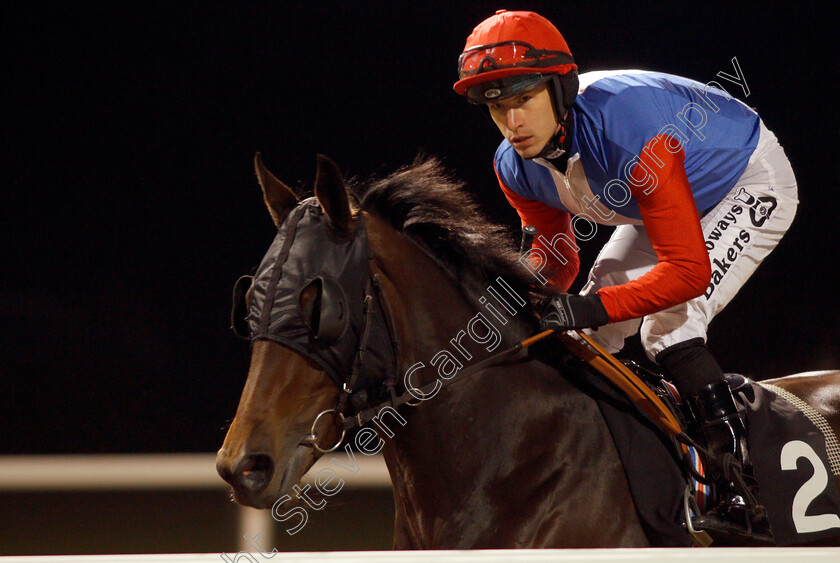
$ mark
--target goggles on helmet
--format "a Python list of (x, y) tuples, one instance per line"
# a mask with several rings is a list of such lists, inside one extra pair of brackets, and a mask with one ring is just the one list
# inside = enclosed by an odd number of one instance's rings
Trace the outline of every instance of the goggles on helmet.
[(510, 76), (477, 84), (467, 89), (465, 95), (469, 102), (475, 104), (483, 104), (490, 103), (522, 94), (552, 79), (553, 74), (545, 74), (535, 73)]
[(507, 41), (498, 43), (477, 46), (466, 50), (460, 55), (458, 63), (459, 76), (461, 79), (484, 72), (506, 68), (525, 67), (543, 68), (558, 65), (575, 63), (570, 53), (559, 51), (539, 50), (527, 43), (519, 41)]

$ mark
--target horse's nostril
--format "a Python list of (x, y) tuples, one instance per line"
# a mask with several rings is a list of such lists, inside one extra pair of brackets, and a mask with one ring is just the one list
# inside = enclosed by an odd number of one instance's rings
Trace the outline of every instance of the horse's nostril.
[(234, 477), (237, 483), (244, 488), (252, 492), (257, 492), (265, 488), (270, 481), (273, 475), (274, 467), (272, 459), (268, 455), (262, 454), (254, 454), (243, 459), (239, 466)]
[(216, 468), (218, 473), (224, 481), (228, 483), (232, 483), (233, 475), (231, 470), (225, 465), (217, 464)]

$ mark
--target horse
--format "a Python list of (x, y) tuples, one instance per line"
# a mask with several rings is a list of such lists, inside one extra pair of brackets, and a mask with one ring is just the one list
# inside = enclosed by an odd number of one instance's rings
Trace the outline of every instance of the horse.
[[(266, 169), (258, 155), (254, 164), (268, 210), (279, 232), (263, 263), (247, 296), (252, 345), (250, 366), (236, 414), (217, 456), (217, 471), (231, 486), (234, 501), (255, 508), (272, 508), (278, 499), (292, 493), (320, 455), (339, 446), (344, 435), (341, 424), (372, 405), (411, 393), (416, 399), (374, 420), (375, 437), (368, 434), (362, 444), (379, 443), (392, 481), (395, 506), (394, 549), (645, 547), (658, 543), (644, 533), (612, 436), (594, 399), (580, 388), (581, 368), (528, 355), (494, 361), (458, 383), (444, 386), (460, 365), (480, 362), (536, 333), (538, 324), (531, 303), (545, 294), (522, 266), (505, 230), (485, 219), (460, 183), (449, 176), (435, 159), (420, 160), (376, 181), (348, 186), (335, 163), (319, 154), (314, 196), (304, 201)], [(840, 371), (778, 378), (772, 382), (806, 400), (828, 420), (835, 433), (840, 432)], [(280, 277), (278, 255), (303, 267), (333, 252), (347, 263), (351, 254), (358, 260), (339, 275), (296, 274), (290, 265)], [(318, 237), (288, 224), (311, 217), (313, 228), (324, 223)], [(271, 303), (281, 291), (269, 283), (293, 284), (283, 292), (300, 303)], [(356, 276), (350, 289), (340, 287), (345, 276)], [(281, 311), (296, 307), (290, 322)], [(373, 331), (376, 346), (364, 341)]]

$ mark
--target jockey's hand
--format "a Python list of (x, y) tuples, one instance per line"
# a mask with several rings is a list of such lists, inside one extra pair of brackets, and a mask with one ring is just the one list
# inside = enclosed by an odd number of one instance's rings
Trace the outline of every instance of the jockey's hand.
[(540, 324), (542, 329), (552, 329), (562, 331), (587, 328), (593, 328), (607, 324), (610, 319), (601, 299), (597, 294), (593, 294), (584, 296), (575, 294), (562, 293), (548, 298), (542, 302), (539, 308), (541, 317)]

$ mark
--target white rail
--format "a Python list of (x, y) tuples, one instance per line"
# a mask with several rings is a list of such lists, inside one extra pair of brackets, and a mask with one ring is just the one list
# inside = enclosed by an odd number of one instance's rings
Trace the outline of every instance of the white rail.
[[(229, 489), (229, 485), (223, 481), (215, 470), (215, 454), (117, 454), (105, 455), (0, 456), (0, 491), (122, 490)], [(357, 472), (342, 471), (340, 475), (348, 489), (390, 489), (390, 479), (382, 455), (370, 456), (358, 454), (355, 458), (358, 468)], [(261, 537), (265, 545), (273, 545), (274, 526), (270, 511), (240, 507), (239, 525), (240, 550), (251, 551), (244, 536)], [(345, 459), (347, 454), (337, 452), (322, 457), (304, 478), (303, 483), (313, 485), (312, 477), (335, 457)], [(144, 559), (116, 559), (112, 561), (147, 561)], [(72, 559), (76, 563), (86, 559)], [(160, 562), (166, 559), (153, 559)]]
[[(28, 490), (32, 491), (134, 489), (228, 489), (229, 485), (222, 480), (215, 470), (215, 454), (118, 454), (108, 455), (0, 456), (0, 490)], [(390, 488), (390, 480), (382, 455), (373, 456), (355, 455), (360, 469), (356, 473), (342, 472), (341, 476), (350, 488)], [(336, 453), (323, 456), (310, 471), (303, 482), (312, 484), (311, 476), (327, 465), (333, 456), (344, 458), (346, 454)]]
[[(471, 551), (397, 552), (369, 552), (194, 554), (161, 554), (82, 556), (22, 556), (0, 557), (0, 563), (157, 563), (161, 562), (202, 563), (211, 561), (233, 563), (294, 562), (311, 563), (421, 563), (510, 563), (577, 562), (586, 563), (643, 561), (647, 563), (679, 562), (740, 563), (747, 561), (778, 562), (840, 562), (840, 548), (711, 548), (700, 549), (479, 550)], [(154, 454), (147, 455), (4, 456), (0, 456), (0, 490), (27, 491), (135, 489), (228, 489), (215, 470), (215, 456), (211, 454)], [(358, 473), (342, 472), (341, 476), (349, 488), (389, 488), (390, 480), (382, 457), (357, 455)], [(242, 508), (240, 526), (247, 522), (252, 535), (261, 518), (264, 526), (263, 537), (268, 544), (272, 527), (269, 512)], [(309, 471), (312, 476), (328, 464), (332, 456), (326, 455)]]
[(689, 548), (681, 549), (669, 548), (663, 549), (492, 550), (459, 551), (361, 552), (214, 554), (109, 555), (94, 556), (0, 557), (1, 563), (154, 563), (165, 562), (188, 563), (226, 562), (243, 563), (284, 562), (319, 563), (492, 563), (546, 563), (550, 562), (581, 563), (627, 562), (670, 563), (683, 561), (691, 563), (717, 563), (770, 562), (836, 563), (840, 558), (840, 548), (717, 548), (701, 549)]

